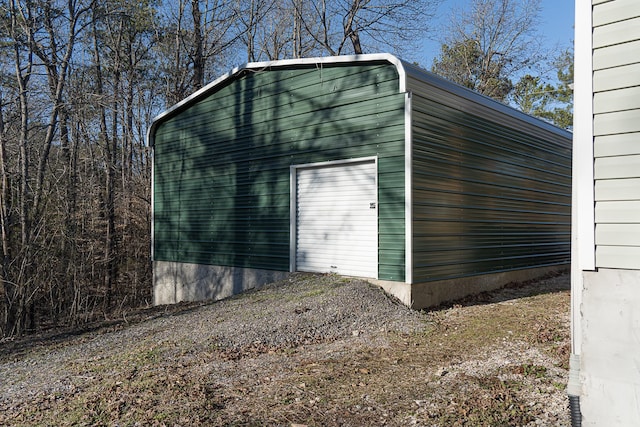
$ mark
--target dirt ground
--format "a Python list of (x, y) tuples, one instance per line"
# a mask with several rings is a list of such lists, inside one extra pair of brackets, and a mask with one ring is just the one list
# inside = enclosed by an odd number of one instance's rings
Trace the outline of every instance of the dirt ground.
[(566, 391), (569, 351), (569, 276), (565, 274), (525, 283), (515, 283), (499, 291), (484, 294), (432, 310), (411, 311), (366, 282), (329, 275), (296, 274), (290, 279), (222, 301), (141, 309), (82, 329), (61, 330), (0, 343), (0, 425), (209, 426), (552, 426), (569, 426)]

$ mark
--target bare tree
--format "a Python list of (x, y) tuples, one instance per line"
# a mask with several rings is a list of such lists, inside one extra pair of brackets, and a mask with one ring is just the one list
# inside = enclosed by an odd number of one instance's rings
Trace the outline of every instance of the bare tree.
[(240, 41), (245, 46), (247, 62), (253, 62), (259, 60), (260, 55), (259, 38), (259, 30), (264, 27), (264, 20), (276, 6), (276, 0), (238, 0), (235, 5), (236, 15), (238, 18), (238, 31), (240, 35)]
[(148, 297), (149, 293), (138, 292), (138, 287), (148, 289), (149, 163), (143, 141), (150, 108), (158, 107), (156, 88), (144, 69), (156, 73), (150, 55), (154, 40), (153, 24), (154, 12), (143, 2), (132, 5), (123, 0), (108, 0), (97, 5), (92, 0), (0, 1), (4, 14), (0, 15), (0, 185), (0, 236), (2, 247), (2, 264), (0, 270), (0, 334), (6, 335), (20, 334), (43, 323), (76, 322), (81, 314), (88, 316), (99, 304), (109, 311), (114, 297)]
[[(390, 50), (397, 53), (403, 53), (415, 45), (417, 41), (429, 31), (428, 21), (433, 17), (440, 0), (397, 0), (393, 1), (379, 0), (321, 0), (313, 3), (315, 12), (312, 20), (304, 19), (305, 29), (325, 51), (331, 55), (339, 55), (347, 53), (359, 54), (376, 50)], [(315, 29), (312, 25), (313, 21), (319, 23), (319, 29)]]
[(233, 3), (222, 0), (179, 0), (178, 2), (167, 6), (165, 16), (159, 26), (161, 36), (159, 51), (166, 88), (166, 96), (170, 104), (177, 102), (202, 86), (220, 71), (219, 67), (225, 56), (237, 42), (240, 35), (237, 31), (238, 10)]
[[(82, 21), (91, 4), (80, 1), (60, 2), (48, 1), (39, 3), (17, 0), (11, 0), (4, 4), (3, 30), (7, 43), (12, 47), (13, 81), (17, 89), (16, 118), (20, 124), (10, 140), (3, 128), (2, 155), (2, 167), (3, 181), (9, 174), (9, 159), (5, 156), (11, 143), (15, 148), (18, 160), (15, 173), (19, 181), (15, 195), (16, 203), (8, 205), (7, 180), (3, 186), (2, 208), (5, 264), (2, 280), (4, 288), (5, 334), (20, 334), (25, 328), (34, 326), (35, 307), (34, 302), (45, 280), (38, 280), (38, 274), (47, 272), (38, 261), (41, 251), (47, 247), (40, 240), (48, 220), (44, 213), (49, 192), (45, 182), (53, 141), (58, 131), (59, 119), (64, 104), (63, 95), (69, 74), (69, 66), (76, 44), (76, 39), (83, 26)], [(17, 230), (11, 225), (11, 217), (15, 214), (19, 219)], [(18, 230), (19, 240), (12, 237)]]
[(293, 58), (302, 58), (304, 53), (303, 52), (303, 25), (304, 21), (303, 12), (303, 0), (292, 0), (293, 6)]
[(240, 0), (237, 4), (241, 23), (240, 30), (249, 61), (268, 59), (299, 58), (311, 56), (353, 54), (377, 51), (392, 51), (396, 53), (403, 53), (415, 46), (419, 39), (430, 31), (427, 23), (433, 16), (436, 7), (441, 0), (398, 0), (394, 1), (376, 0), (291, 0), (279, 2), (271, 0)]
[(285, 1), (267, 0), (238, 0), (237, 5), (238, 27), (237, 31), (240, 35), (240, 40), (246, 50), (247, 61), (251, 62), (265, 60), (275, 60), (289, 58), (301, 58), (309, 55), (316, 43), (310, 38), (303, 24), (304, 16), (310, 17), (310, 2), (303, 0), (289, 0)]
[(9, 267), (11, 260), (11, 253), (12, 249), (11, 236), (12, 232), (11, 221), (12, 208), (11, 207), (11, 191), (7, 151), (8, 140), (7, 133), (7, 127), (5, 119), (6, 113), (6, 103), (3, 91), (4, 90), (0, 89), (0, 233), (2, 248), (2, 258), (0, 268), (0, 296), (1, 300), (0, 307), (0, 335), (4, 335), (4, 329), (8, 326), (10, 315), (9, 311), (11, 302), (13, 298), (12, 285), (9, 281), (11, 277), (9, 271)]
[(127, 283), (121, 279), (128, 271), (122, 271), (123, 264), (134, 271), (132, 259), (136, 259), (141, 266), (146, 266), (145, 260), (131, 254), (141, 242), (147, 242), (148, 224), (143, 224), (141, 237), (136, 218), (137, 194), (144, 195), (149, 184), (139, 187), (141, 169), (148, 168), (147, 158), (141, 151), (143, 133), (136, 111), (139, 100), (148, 101), (145, 91), (149, 89), (147, 69), (154, 71), (151, 55), (156, 39), (154, 28), (155, 10), (142, 3), (132, 3), (120, 0), (109, 0), (93, 10), (91, 40), (92, 63), (89, 69), (91, 93), (96, 101), (92, 115), (78, 119), (85, 121), (82, 127), (97, 129), (92, 133), (88, 132), (85, 138), (92, 140), (94, 134), (98, 136), (92, 151), (100, 160), (101, 175), (100, 196), (100, 221), (102, 228), (102, 255), (104, 307), (109, 310), (115, 301), (119, 303), (130, 294), (129, 289), (135, 290), (135, 283)]
[(540, 38), (536, 31), (540, 9), (540, 0), (474, 0), (469, 10), (457, 10), (453, 13), (449, 25), (443, 29), (442, 49), (439, 57), (435, 59), (432, 68), (434, 72), (447, 78), (493, 98), (504, 101), (513, 88), (512, 79), (527, 70), (538, 66), (544, 58)]

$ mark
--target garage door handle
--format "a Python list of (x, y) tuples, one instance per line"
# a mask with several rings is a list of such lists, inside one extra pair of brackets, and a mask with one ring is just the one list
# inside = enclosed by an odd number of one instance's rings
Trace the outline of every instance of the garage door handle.
[(371, 208), (369, 209), (376, 209), (376, 204), (375, 202), (371, 202), (369, 207)]

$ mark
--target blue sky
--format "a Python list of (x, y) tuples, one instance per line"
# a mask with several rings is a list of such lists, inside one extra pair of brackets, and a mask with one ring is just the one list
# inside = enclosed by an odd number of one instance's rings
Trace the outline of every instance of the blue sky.
[[(570, 46), (573, 40), (574, 10), (574, 0), (541, 0), (541, 7), (542, 9), (540, 17), (541, 24), (539, 31), (547, 46), (552, 49), (557, 47), (561, 50)], [(466, 9), (472, 0), (444, 0), (438, 10), (436, 18), (433, 24), (436, 26), (447, 23), (450, 19), (452, 7)], [(436, 41), (426, 40), (421, 50), (413, 59), (430, 68), (433, 58), (438, 55), (440, 48), (440, 44)]]

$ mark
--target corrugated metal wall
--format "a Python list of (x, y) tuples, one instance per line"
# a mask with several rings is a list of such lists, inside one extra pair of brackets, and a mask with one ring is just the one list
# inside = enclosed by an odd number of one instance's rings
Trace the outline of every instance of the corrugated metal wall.
[(594, 134), (595, 176), (596, 267), (640, 269), (640, 2), (633, 0), (618, 0), (614, 2), (594, 1), (593, 14), (593, 40)]
[(379, 245), (380, 259), (379, 278), (404, 281), (404, 94), (400, 94), (396, 68), (389, 64), (359, 64), (271, 69), (265, 72), (250, 70), (218, 87), (208, 96), (160, 124), (155, 134), (154, 183), (154, 260), (278, 270), (286, 271), (289, 267), (289, 165), (311, 163), (359, 157), (378, 156), (379, 189)]
[[(447, 90), (434, 86), (411, 72), (407, 87), (412, 91), (413, 121), (413, 244), (414, 282), (418, 283), (495, 272), (568, 263), (570, 259), (571, 144), (568, 133), (558, 133), (544, 127), (537, 127), (499, 111), (506, 108), (491, 109)], [(437, 84), (459, 93), (451, 84)]]

